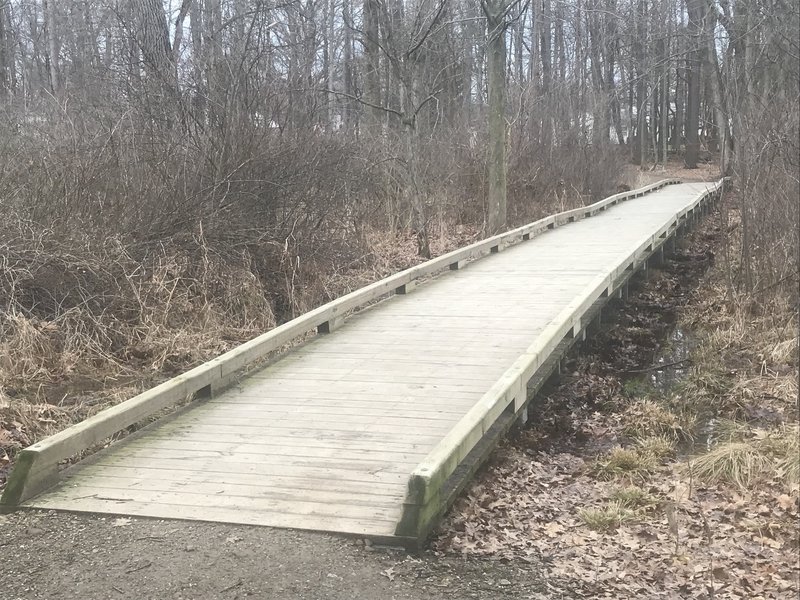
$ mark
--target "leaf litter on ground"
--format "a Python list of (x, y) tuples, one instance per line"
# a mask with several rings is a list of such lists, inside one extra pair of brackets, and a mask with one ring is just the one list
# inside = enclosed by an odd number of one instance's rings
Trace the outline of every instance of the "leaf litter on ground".
[[(681, 423), (668, 423), (646, 442), (630, 437), (630, 418), (626, 414), (634, 399), (655, 391), (626, 377), (626, 373), (640, 371), (653, 365), (663, 340), (689, 300), (698, 301), (691, 290), (706, 268), (713, 231), (709, 224), (692, 234), (691, 252), (685, 252), (678, 269), (665, 268), (619, 311), (617, 325), (588, 342), (556, 389), (532, 407), (531, 425), (507, 438), (447, 515), (432, 541), (435, 553), (540, 564), (550, 590), (576, 598), (798, 598), (798, 485), (788, 488), (778, 476), (747, 489), (697, 480), (691, 473), (689, 438)], [(620, 446), (634, 454), (649, 446), (658, 455), (633, 477), (623, 472), (597, 478), (596, 467)], [(586, 516), (606, 515), (609, 527), (591, 526)], [(698, 294), (714, 295), (714, 287), (706, 285)], [(622, 498), (638, 498), (634, 506), (624, 506)], [(784, 415), (783, 406), (772, 411)]]

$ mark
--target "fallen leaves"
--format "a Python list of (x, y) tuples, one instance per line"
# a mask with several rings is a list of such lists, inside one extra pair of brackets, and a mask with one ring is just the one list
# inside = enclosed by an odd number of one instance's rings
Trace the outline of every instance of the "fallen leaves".
[[(798, 563), (800, 496), (797, 485), (788, 489), (779, 478), (763, 481), (747, 490), (696, 480), (682, 458), (666, 453), (640, 473), (636, 494), (628, 486), (634, 479), (620, 467), (604, 482), (592, 476), (598, 457), (608, 458), (615, 447), (634, 449), (630, 433), (661, 435), (686, 445), (690, 423), (677, 422), (669, 412), (660, 413), (646, 401), (630, 402), (642, 393), (619, 378), (619, 373), (652, 365), (660, 334), (667, 330), (660, 313), (687, 299), (676, 277), (664, 276), (652, 283), (635, 303), (623, 308), (622, 323), (607, 340), (589, 342), (589, 352), (575, 358), (560, 386), (532, 410), (532, 426), (504, 443), (454, 506), (433, 541), (433, 551), (500, 560), (537, 562), (555, 597), (592, 598), (797, 598), (800, 567)], [(623, 505), (636, 513), (633, 520), (620, 520), (614, 528), (593, 530), (579, 518), (582, 510), (602, 511), (621, 499), (631, 502), (638, 497), (639, 506)], [(720, 389), (734, 386), (736, 373)]]

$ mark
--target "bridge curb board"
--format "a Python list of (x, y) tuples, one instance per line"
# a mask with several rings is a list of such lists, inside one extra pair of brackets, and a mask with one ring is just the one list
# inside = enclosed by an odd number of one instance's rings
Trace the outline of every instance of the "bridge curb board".
[[(563, 212), (457, 250), (357, 290), (274, 329), (241, 346), (133, 398), (39, 442), (22, 451), (0, 502), (0, 508), (11, 510), (59, 482), (63, 462), (97, 446), (118, 432), (179, 404), (192, 397), (214, 398), (246, 369), (296, 339), (314, 331), (321, 333), (334, 331), (352, 311), (394, 294), (415, 294), (414, 285), (432, 276), (463, 268), (467, 263), (536, 237), (549, 230), (604, 212), (607, 207), (678, 182), (674, 180), (665, 180), (651, 186), (612, 196), (592, 205)], [(588, 292), (570, 302), (503, 375), (410, 474), (401, 519), (393, 534), (404, 540), (424, 538), (448, 502), (447, 489), (454, 489), (453, 474), (488, 432), (498, 430), (497, 423), (511, 422), (524, 410), (529, 398), (527, 383), (539, 376), (549, 356), (564, 340), (583, 335), (589, 313), (601, 298), (618, 292), (620, 277), (625, 278), (643, 263), (704, 207), (705, 201), (721, 189), (722, 181), (710, 186), (646, 243), (630, 248), (628, 259), (609, 272), (596, 277)]]

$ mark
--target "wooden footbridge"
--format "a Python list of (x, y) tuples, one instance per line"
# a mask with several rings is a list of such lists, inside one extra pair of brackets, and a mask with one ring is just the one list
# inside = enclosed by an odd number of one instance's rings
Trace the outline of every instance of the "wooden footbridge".
[[(5, 510), (26, 507), (263, 525), (335, 532), (406, 542), (422, 539), (514, 420), (526, 419), (528, 402), (553, 372), (572, 343), (584, 336), (609, 296), (623, 293), (629, 276), (663, 254), (664, 247), (720, 194), (723, 184), (682, 183), (668, 180), (541, 220), (426, 262), (349, 294), (281, 326), (209, 362), (22, 451), (1, 500)], [(76, 462), (116, 434), (188, 399), (195, 398), (187, 406)]]

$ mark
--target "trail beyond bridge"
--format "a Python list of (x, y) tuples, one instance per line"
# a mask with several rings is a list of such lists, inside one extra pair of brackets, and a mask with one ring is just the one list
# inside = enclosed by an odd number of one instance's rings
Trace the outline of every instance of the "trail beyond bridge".
[[(492, 447), (514, 421), (527, 418), (526, 406), (575, 340), (582, 338), (609, 297), (623, 293), (630, 275), (663, 255), (664, 247), (721, 193), (723, 181), (711, 184), (665, 181), (538, 221), (440, 257), (344, 296), (157, 387), (21, 451), (2, 499), (3, 508), (29, 507), (312, 529), (397, 540), (422, 540)], [(62, 471), (60, 466), (119, 432), (193, 396), (195, 401)]]

